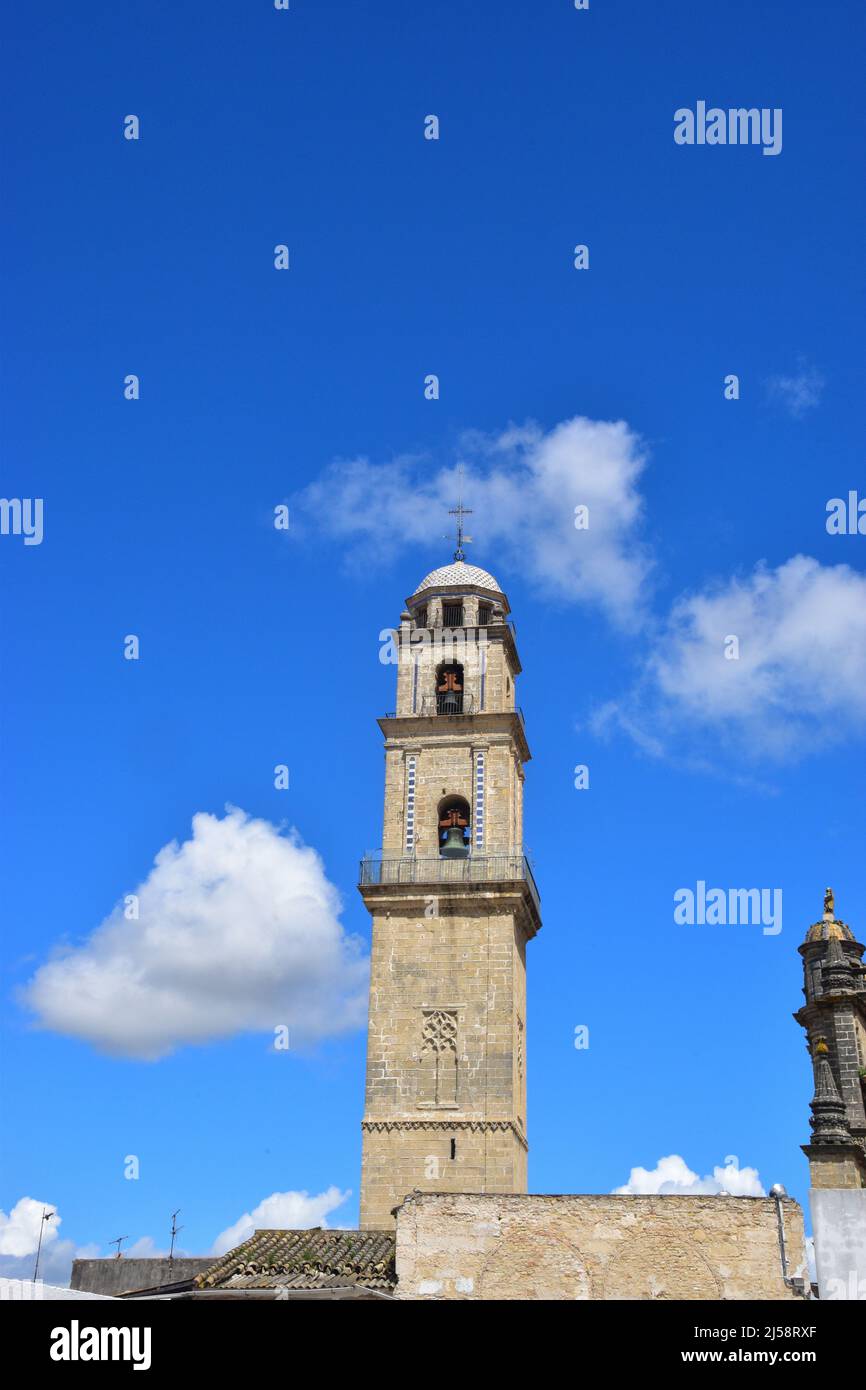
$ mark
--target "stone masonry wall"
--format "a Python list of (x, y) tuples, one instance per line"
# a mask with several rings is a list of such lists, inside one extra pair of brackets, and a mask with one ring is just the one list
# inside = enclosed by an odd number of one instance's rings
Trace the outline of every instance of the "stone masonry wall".
[[(374, 912), (364, 1125), (361, 1223), (366, 1229), (392, 1226), (391, 1209), (413, 1190), (523, 1191), (526, 1183), (525, 1139), (517, 1115), (525, 1122), (525, 1060), (518, 1080), (518, 1018), (525, 1024), (524, 933), (503, 895), (494, 892), (438, 900), (438, 915), (425, 916), (424, 905)], [(443, 1014), (444, 1036), (437, 1036), (435, 1014)]]
[[(785, 1284), (782, 1272), (775, 1201), (770, 1198), (647, 1196), (517, 1196), (468, 1194), (440, 1195), (417, 1194), (405, 1200), (397, 1215), (397, 1252), (398, 1296), (409, 1299), (525, 1300), (724, 1299), (784, 1300), (797, 1296)], [(805, 1276), (806, 1264), (802, 1210), (788, 1198), (782, 1202), (790, 1275)]]
[(425, 700), (435, 700), (437, 667), (454, 660), (464, 667), (464, 692), (476, 713), (481, 711), (481, 675), (484, 670), (484, 693), (483, 708), (486, 713), (506, 711), (515, 709), (515, 672), (503, 639), (488, 636), (487, 630), (470, 628), (419, 632), (406, 624), (398, 631), (399, 653), (396, 687), (396, 712), (402, 715), (420, 714)]
[(171, 1284), (190, 1279), (210, 1268), (217, 1261), (215, 1256), (201, 1257), (178, 1257), (171, 1261), (166, 1257), (144, 1258), (126, 1257), (120, 1258), (81, 1258), (73, 1261), (70, 1287), (76, 1290), (117, 1297), (124, 1293)]
[(522, 844), (522, 770), (509, 734), (478, 734), (470, 740), (456, 728), (451, 739), (444, 733), (441, 720), (435, 738), (421, 734), (417, 738), (403, 737), (386, 749), (385, 798), (382, 847), (394, 853), (404, 849), (406, 814), (406, 757), (416, 758), (415, 799), (416, 855), (438, 857), (438, 806), (445, 795), (463, 796), (469, 804), (473, 821), (476, 813), (475, 790), (475, 753), (482, 748), (485, 753), (485, 808), (484, 853), (520, 852)]

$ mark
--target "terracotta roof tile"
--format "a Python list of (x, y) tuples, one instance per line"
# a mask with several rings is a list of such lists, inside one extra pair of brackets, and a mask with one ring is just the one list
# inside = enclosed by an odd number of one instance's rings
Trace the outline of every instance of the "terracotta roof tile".
[(315, 1288), (338, 1287), (353, 1284), (389, 1292), (396, 1286), (394, 1232), (316, 1229), (300, 1230), (268, 1229), (258, 1230), (245, 1242), (228, 1252), (211, 1267), (196, 1278), (194, 1287), (201, 1289), (280, 1288)]

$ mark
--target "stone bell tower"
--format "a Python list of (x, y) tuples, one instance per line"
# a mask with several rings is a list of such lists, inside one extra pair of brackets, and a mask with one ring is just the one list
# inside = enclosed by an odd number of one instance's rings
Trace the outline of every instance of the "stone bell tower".
[(393, 1210), (411, 1191), (501, 1193), (527, 1191), (525, 947), (541, 925), (538, 893), (523, 849), (523, 769), (530, 756), (514, 686), (521, 669), (507, 598), (491, 574), (465, 562), (462, 547), (462, 506), (455, 561), (431, 572), (409, 598), (391, 649), (397, 672), (396, 711), (378, 720), (385, 739), (385, 800), (382, 848), (364, 856), (359, 888), (373, 921), (360, 1224), (363, 1229), (387, 1229), (394, 1226)]
[(799, 949), (804, 961), (804, 1006), (793, 1016), (806, 1031), (813, 1064), (815, 1089), (810, 1105), (812, 1138), (803, 1148), (809, 1160), (811, 1184), (814, 1189), (866, 1188), (866, 987), (866, 970), (862, 963), (864, 950), (848, 925), (836, 917), (833, 892), (826, 889), (823, 918), (812, 925)]

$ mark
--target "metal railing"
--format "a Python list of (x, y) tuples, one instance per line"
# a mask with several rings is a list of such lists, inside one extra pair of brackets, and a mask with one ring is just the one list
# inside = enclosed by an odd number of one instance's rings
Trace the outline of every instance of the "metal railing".
[[(448, 697), (442, 696), (425, 696), (420, 700), (418, 709), (405, 714), (404, 717), (409, 717), (409, 713), (426, 716), (439, 715), (450, 715), (484, 713), (492, 713), (490, 709), (483, 710), (475, 708), (475, 695), (471, 692), (458, 693), (459, 701), (459, 708), (455, 709), (447, 707), (443, 702)], [(526, 729), (525, 717), (521, 707), (515, 706), (513, 710), (501, 712), (517, 714), (525, 733)], [(388, 719), (397, 718), (397, 711), (388, 711), (382, 717)]]
[(451, 691), (422, 697), (420, 713), (424, 715), (449, 715), (470, 714), (474, 712), (474, 694), (470, 692), (461, 692)]
[(536, 908), (540, 909), (540, 897), (528, 859), (523, 853), (470, 854), (467, 858), (449, 858), (438, 856), (417, 857), (397, 852), (377, 850), (368, 852), (360, 862), (360, 886), (428, 884), (501, 883), (522, 881), (528, 884)]

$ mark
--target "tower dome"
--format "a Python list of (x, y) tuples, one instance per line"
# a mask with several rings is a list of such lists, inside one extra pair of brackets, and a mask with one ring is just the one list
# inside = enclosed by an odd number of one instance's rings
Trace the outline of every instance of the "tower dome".
[(434, 569), (422, 580), (411, 597), (416, 597), (431, 589), (462, 587), (485, 590), (502, 595), (503, 591), (495, 578), (486, 570), (462, 560), (455, 560), (450, 563)]
[(806, 944), (836, 940), (855, 941), (854, 935), (848, 924), (837, 918), (835, 914), (835, 903), (833, 891), (829, 887), (825, 892), (823, 917), (809, 927), (805, 940)]

